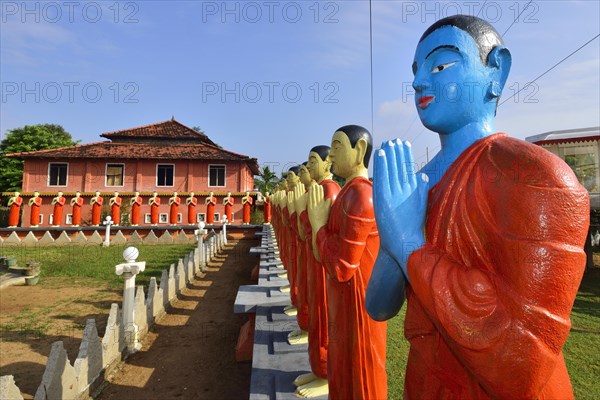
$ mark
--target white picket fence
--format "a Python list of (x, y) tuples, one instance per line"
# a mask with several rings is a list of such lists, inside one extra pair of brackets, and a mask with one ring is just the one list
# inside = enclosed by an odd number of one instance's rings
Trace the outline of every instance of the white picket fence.
[[(34, 400), (69, 399), (87, 398), (95, 386), (103, 380), (105, 375), (110, 373), (118, 363), (128, 356), (128, 340), (134, 340), (125, 336), (126, 328), (123, 324), (122, 306), (112, 303), (104, 335), (99, 338), (94, 319), (88, 319), (84, 331), (77, 358), (72, 365), (69, 359), (62, 341), (53, 342), (41, 383), (34, 396)], [(151, 278), (147, 297), (142, 286), (137, 286), (132, 319), (137, 326), (138, 338), (143, 338), (151, 326), (159, 320), (167, 311), (170, 305), (210, 260), (224, 248), (224, 241), (221, 233), (208, 238), (204, 243), (203, 248), (206, 257), (201, 259), (201, 253), (197, 248), (178, 261), (177, 265), (172, 264), (168, 270), (163, 270), (159, 286), (155, 277)], [(0, 376), (0, 398), (4, 400), (23, 399), (21, 392), (15, 383), (13, 375)]]

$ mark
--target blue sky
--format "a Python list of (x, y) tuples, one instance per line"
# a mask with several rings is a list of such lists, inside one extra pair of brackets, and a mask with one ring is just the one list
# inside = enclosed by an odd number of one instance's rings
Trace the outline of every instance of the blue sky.
[[(412, 58), (418, 40), (425, 29), (439, 18), (458, 13), (478, 15), (492, 22), (500, 34), (506, 32), (504, 39), (513, 56), (513, 66), (503, 98), (508, 98), (544, 71), (600, 32), (600, 1), (530, 1), (403, 2), (374, 0), (372, 4), (374, 114), (371, 113), (371, 65), (368, 1), (86, 1), (25, 2), (1, 0), (0, 14), (0, 80), (2, 87), (0, 103), (0, 132), (35, 123), (61, 123), (74, 137), (86, 143), (100, 140), (99, 134), (174, 118), (189, 126), (198, 126), (224, 148), (254, 157), (277, 172), (304, 161), (311, 146), (329, 143), (335, 128), (351, 123), (363, 125), (373, 131), (376, 147), (385, 140), (397, 137), (413, 141), (417, 162), (425, 162), (428, 148), (430, 157), (440, 148), (437, 135), (423, 128), (417, 116), (410, 87)], [(495, 128), (520, 138), (552, 130), (600, 126), (600, 40), (597, 39), (499, 108)]]

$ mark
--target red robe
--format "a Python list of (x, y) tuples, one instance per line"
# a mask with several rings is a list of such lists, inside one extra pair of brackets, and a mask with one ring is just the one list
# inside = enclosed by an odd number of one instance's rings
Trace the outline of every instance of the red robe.
[(306, 251), (306, 240), (301, 239), (298, 228), (298, 219), (297, 214), (295, 211), (290, 218), (290, 227), (292, 231), (294, 240), (296, 243), (296, 256), (294, 265), (295, 269), (294, 273), (295, 279), (294, 285), (295, 289), (297, 312), (297, 322), (300, 328), (305, 331), (308, 331), (308, 305), (306, 281), (306, 262), (307, 258)]
[(113, 222), (114, 225), (120, 225), (120, 209), (122, 201), (121, 197), (116, 197), (114, 202), (111, 207), (111, 218)]
[(99, 225), (101, 221), (101, 213), (103, 202), (103, 197), (99, 196), (98, 196), (97, 200), (92, 206), (92, 225)]
[(283, 213), (283, 218), (285, 219), (284, 234), (284, 245), (282, 253), (284, 254), (285, 258), (283, 259), (285, 268), (287, 269), (288, 278), (290, 289), (291, 304), (297, 307), (297, 292), (296, 279), (297, 245), (296, 235), (291, 225), (292, 221), (295, 221), (295, 212), (291, 216), (289, 213), (289, 209), (285, 206)]
[(264, 214), (264, 223), (270, 223), (271, 221), (271, 202), (269, 197), (267, 197), (265, 198), (263, 214)]
[(170, 205), (170, 210), (169, 223), (173, 225), (177, 224), (178, 222), (178, 211), (181, 200), (180, 197), (176, 197)]
[(81, 225), (81, 208), (84, 202), (82, 197), (77, 197), (76, 196), (74, 204), (73, 202), (72, 215), (72, 225)]
[(329, 394), (331, 399), (387, 399), (386, 352), (386, 331), (387, 323), (374, 321), (367, 313), (365, 303), (366, 290), (379, 248), (379, 238), (375, 220), (372, 198), (372, 184), (367, 178), (357, 177), (347, 183), (339, 193), (331, 209), (328, 223), (317, 232), (317, 243), (322, 263), (328, 273), (326, 283), (329, 325), (328, 370)]
[(155, 200), (154, 201), (151, 206), (151, 224), (156, 226), (159, 222), (159, 210), (160, 202), (161, 202), (159, 197), (153, 198)]
[(11, 227), (15, 226), (16, 227), (19, 223), (20, 210), (23, 200), (23, 198), (19, 196), (15, 200), (11, 206), (10, 205), (10, 210), (8, 220), (8, 226)]
[[(312, 246), (312, 228), (309, 220), (307, 210), (301, 214), (300, 219), (306, 235), (306, 239), (305, 243), (307, 256), (306, 283), (307, 288), (306, 293), (308, 301), (308, 344), (309, 360), (312, 372), (317, 376), (321, 378), (327, 378), (328, 323), (327, 312), (326, 279), (326, 273), (322, 264), (315, 259)], [(324, 188), (324, 195), (325, 199), (331, 199), (333, 205), (341, 187), (334, 180), (324, 180), (320, 183)]]
[(197, 198), (193, 196), (188, 204), (188, 224), (194, 224), (196, 223), (197, 213), (196, 215)]
[(233, 222), (232, 221), (232, 207), (234, 203), (234, 198), (232, 197), (230, 197), (226, 203), (224, 207), (225, 214), (229, 223)]
[(132, 225), (139, 225), (141, 217), (141, 210), (142, 200), (141, 196), (137, 196), (131, 206), (130, 219), (132, 221), (130, 221)]
[(66, 202), (66, 198), (64, 196), (60, 196), (54, 205), (53, 212), (53, 225), (61, 225), (62, 221), (63, 212), (63, 208)]
[(484, 399), (493, 398), (567, 399), (574, 397), (562, 353), (571, 326), (569, 316), (584, 269), (586, 257), (582, 249), (589, 224), (589, 196), (565, 162), (540, 147), (500, 134), (496, 134), (478, 141), (465, 150), (429, 193), (426, 229), (426, 244), (410, 256), (408, 263), (409, 288), (404, 334), (411, 344), (405, 382), (405, 399), (435, 398), (439, 399), (462, 398)]
[(31, 206), (30, 220), (30, 224), (31, 226), (35, 226), (39, 225), (40, 214), (40, 210), (42, 203), (42, 198), (40, 197), (33, 197), (33, 202)]
[(213, 196), (207, 205), (206, 222), (208, 224), (213, 224), (214, 222), (214, 211), (216, 203), (216, 197)]
[(243, 223), (249, 223), (250, 221), (251, 207), (252, 203), (253, 205), (253, 201), (252, 197), (248, 197), (247, 203), (243, 204)]

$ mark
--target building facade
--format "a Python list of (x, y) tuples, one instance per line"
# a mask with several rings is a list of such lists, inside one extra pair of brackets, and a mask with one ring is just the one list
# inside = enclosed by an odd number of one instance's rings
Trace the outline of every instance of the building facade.
[[(205, 218), (205, 198), (212, 191), (217, 198), (216, 219), (220, 220), (223, 199), (230, 191), (235, 203), (233, 209), (234, 220), (241, 220), (241, 198), (247, 191), (252, 192), (254, 185), (254, 176), (260, 172), (256, 159), (223, 149), (210, 140), (207, 135), (189, 128), (173, 119), (164, 122), (102, 134), (106, 141), (48, 150), (7, 154), (7, 156), (24, 160), (22, 195), (24, 201), (21, 226), (30, 226), (28, 199), (37, 191), (43, 199), (39, 226), (58, 225), (69, 225), (69, 201), (78, 191), (85, 200), (82, 212), (84, 223), (91, 212), (89, 201), (96, 191), (100, 191), (107, 209), (109, 200), (117, 191), (123, 201), (124, 223), (127, 223), (127, 211), (130, 199), (138, 191), (142, 197), (142, 224), (146, 224), (150, 211), (148, 200), (153, 192), (157, 192), (161, 200), (160, 212), (162, 216), (169, 213), (168, 200), (176, 191), (181, 199), (179, 210), (181, 221), (187, 221), (186, 199), (192, 191), (198, 201), (196, 221)], [(60, 190), (67, 199), (63, 221), (50, 221), (53, 211), (52, 200)]]

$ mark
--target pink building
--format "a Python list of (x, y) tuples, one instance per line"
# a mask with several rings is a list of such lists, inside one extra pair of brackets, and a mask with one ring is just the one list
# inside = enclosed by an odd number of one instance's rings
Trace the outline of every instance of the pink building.
[[(21, 226), (30, 226), (30, 207), (26, 204), (36, 190), (43, 198), (40, 227), (55, 224), (69, 227), (71, 208), (68, 201), (80, 190), (85, 201), (82, 209), (83, 225), (87, 225), (91, 217), (90, 198), (99, 190), (104, 200), (103, 214), (109, 213), (108, 201), (117, 191), (123, 202), (122, 210), (124, 225), (128, 220), (129, 200), (138, 191), (143, 199), (141, 225), (148, 225), (150, 216), (149, 197), (156, 191), (161, 199), (160, 222), (168, 223), (164, 216), (169, 214), (169, 199), (176, 191), (181, 199), (180, 220), (187, 225), (187, 207), (184, 203), (190, 192), (194, 192), (198, 200), (196, 221), (206, 218), (205, 198), (211, 190), (217, 197), (215, 221), (219, 221), (224, 212), (222, 202), (228, 191), (234, 198), (234, 222), (243, 220), (241, 200), (246, 191), (252, 191), (254, 186), (254, 176), (260, 172), (256, 159), (220, 148), (204, 134), (187, 127), (173, 119), (164, 122), (102, 134), (106, 141), (55, 149), (8, 154), (7, 156), (24, 160), (22, 195), (24, 202)], [(63, 214), (64, 221), (50, 221), (52, 212), (51, 201), (58, 191), (63, 191), (67, 200)]]

